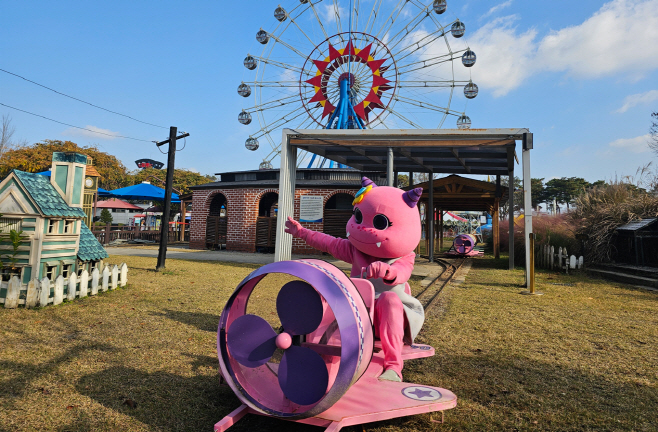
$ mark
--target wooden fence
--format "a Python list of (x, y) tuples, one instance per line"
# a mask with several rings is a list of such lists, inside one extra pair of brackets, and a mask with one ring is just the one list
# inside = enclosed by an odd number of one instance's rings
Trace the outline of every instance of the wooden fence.
[(553, 270), (564, 270), (568, 275), (569, 269), (584, 269), (584, 256), (577, 257), (574, 255), (568, 255), (566, 247), (564, 248), (558, 246), (557, 251), (554, 246), (546, 245), (539, 245), (536, 251), (535, 265), (541, 268)]
[[(107, 225), (104, 229), (91, 231), (101, 244), (106, 245), (111, 242), (118, 239), (127, 240), (147, 240), (159, 242), (161, 233), (160, 229), (154, 230), (141, 230), (138, 226), (132, 227), (128, 226), (118, 227), (114, 227)], [(174, 226), (170, 226), (168, 236), (168, 242), (183, 241), (189, 241), (189, 224), (185, 224), (185, 230), (181, 231), (182, 224)]]
[(54, 281), (50, 281), (47, 277), (40, 280), (35, 279), (24, 285), (17, 276), (12, 277), (10, 281), (0, 283), (0, 289), (5, 288), (6, 292), (5, 298), (0, 298), (0, 303), (4, 303), (4, 308), (16, 308), (20, 305), (30, 308), (38, 306), (42, 307), (51, 304), (56, 305), (61, 303), (65, 300), (70, 301), (90, 295), (97, 295), (99, 291), (103, 292), (125, 286), (127, 282), (128, 266), (124, 263), (119, 266), (105, 266), (102, 272), (95, 268), (90, 275), (85, 269), (79, 277), (74, 273), (67, 279), (60, 275)]

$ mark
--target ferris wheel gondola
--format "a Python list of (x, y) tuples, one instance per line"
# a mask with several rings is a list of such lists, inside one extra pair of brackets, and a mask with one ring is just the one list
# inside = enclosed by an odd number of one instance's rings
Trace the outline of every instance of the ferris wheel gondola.
[[(467, 101), (478, 96), (478, 87), (470, 78), (470, 71), (477, 59), (475, 52), (465, 45), (461, 48), (452, 48), (451, 43), (465, 36), (466, 25), (458, 19), (442, 24), (438, 16), (444, 16), (448, 6), (446, 0), (436, 0), (427, 4), (419, 0), (400, 0), (393, 6), (382, 0), (375, 0), (371, 9), (362, 8), (361, 0), (299, 0), (288, 5), (278, 5), (273, 11), (274, 22), (271, 30), (260, 28), (255, 35), (256, 41), (264, 46), (260, 55), (248, 54), (243, 61), (246, 71), (255, 71), (255, 75), (239, 84), (237, 91), (242, 98), (253, 97), (254, 104), (244, 108), (238, 115), (238, 121), (249, 128), (244, 147), (253, 151), (263, 148), (267, 151), (259, 168), (267, 169), (280, 152), (280, 132), (283, 127), (298, 129), (315, 128), (442, 128), (448, 117), (455, 117), (457, 129), (469, 128), (472, 122), (465, 112)], [(463, 87), (462, 110), (451, 108), (462, 96), (453, 92), (458, 87)], [(310, 161), (309, 168), (316, 158), (301, 153), (298, 159), (300, 165)]]

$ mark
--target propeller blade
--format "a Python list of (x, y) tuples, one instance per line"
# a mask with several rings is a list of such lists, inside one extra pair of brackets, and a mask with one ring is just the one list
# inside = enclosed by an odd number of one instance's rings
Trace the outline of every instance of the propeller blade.
[(254, 368), (265, 364), (272, 356), (277, 348), (275, 342), (277, 334), (272, 328), (269, 323), (259, 316), (248, 314), (239, 317), (232, 322), (228, 330), (227, 339), (227, 343), (230, 355), (243, 366)]
[(286, 283), (281, 289), (277, 297), (276, 304), (277, 312), (284, 330), (288, 333), (294, 335), (303, 335), (311, 333), (318, 327), (322, 320), (323, 314), (323, 309), (321, 297), (311, 285), (303, 281), (296, 280)]
[(324, 361), (320, 355), (310, 349), (293, 345), (284, 352), (278, 371), (278, 378), (279, 384), (285, 396), (293, 402), (302, 405), (308, 405), (313, 404), (320, 400), (325, 394), (327, 389), (329, 377), (327, 368)]

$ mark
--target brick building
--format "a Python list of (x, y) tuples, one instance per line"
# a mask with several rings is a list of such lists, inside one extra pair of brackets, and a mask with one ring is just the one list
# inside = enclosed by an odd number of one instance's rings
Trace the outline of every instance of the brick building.
[[(279, 170), (250, 171), (219, 173), (219, 181), (193, 187), (192, 215), (190, 229), (190, 248), (196, 249), (219, 248), (224, 247), (228, 250), (248, 252), (270, 252), (274, 249), (279, 177)], [(300, 220), (300, 196), (322, 196), (323, 214), (321, 222), (301, 222), (305, 227), (340, 237), (345, 237), (345, 226), (351, 215), (351, 204), (353, 197), (360, 188), (362, 175), (366, 175), (378, 184), (386, 185), (385, 173), (364, 173), (351, 169), (298, 169), (295, 190), (295, 219)], [(299, 239), (293, 239), (293, 253), (320, 253)]]

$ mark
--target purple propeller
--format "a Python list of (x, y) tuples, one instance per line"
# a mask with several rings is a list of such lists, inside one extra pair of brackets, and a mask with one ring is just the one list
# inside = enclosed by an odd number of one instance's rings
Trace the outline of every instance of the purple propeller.
[(278, 380), (284, 395), (292, 401), (301, 405), (308, 405), (319, 401), (325, 394), (328, 384), (328, 372), (322, 357), (311, 349), (293, 345), (291, 335), (306, 335), (317, 329), (323, 319), (323, 307), (321, 297), (311, 285), (302, 281), (290, 281), (282, 287), (277, 297), (276, 308), (283, 327), (283, 332), (277, 335), (268, 322), (259, 316), (247, 314), (239, 317), (232, 322), (228, 330), (227, 343), (230, 353), (237, 362), (246, 367), (255, 368), (268, 362), (277, 348), (283, 349), (284, 353), (278, 371)]
[(278, 369), (278, 378), (279, 384), (286, 397), (292, 401), (301, 405), (309, 405), (315, 403), (323, 397), (327, 389), (329, 376), (327, 368), (323, 360), (320, 355), (308, 348), (296, 346), (291, 346), (285, 351)]
[(268, 322), (259, 316), (247, 314), (239, 317), (230, 325), (227, 337), (227, 343), (232, 356), (241, 364), (248, 367), (253, 368), (263, 365), (271, 358), (276, 348), (275, 342), (277, 335)]

